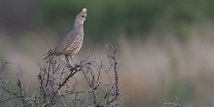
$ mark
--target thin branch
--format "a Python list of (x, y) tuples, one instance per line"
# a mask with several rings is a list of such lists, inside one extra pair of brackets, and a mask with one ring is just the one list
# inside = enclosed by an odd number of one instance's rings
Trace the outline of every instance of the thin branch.
[(15, 97), (11, 97), (1, 101), (0, 102), (1, 103), (14, 99), (22, 97), (20, 96), (13, 96)]

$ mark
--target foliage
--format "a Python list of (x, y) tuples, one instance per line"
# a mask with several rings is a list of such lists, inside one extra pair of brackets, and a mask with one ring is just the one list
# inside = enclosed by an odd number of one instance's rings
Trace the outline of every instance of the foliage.
[[(188, 33), (190, 29), (196, 22), (206, 21), (213, 21), (214, 13), (213, 15), (214, 7), (213, 9), (214, 2), (211, 0), (130, 0), (114, 0), (102, 1), (92, 0), (88, 1), (70, 0), (46, 0), (41, 3), (44, 22), (48, 25), (56, 28), (60, 32), (64, 32), (68, 30), (76, 13), (84, 7), (87, 7), (89, 11), (89, 18), (86, 24), (86, 30), (88, 37), (92, 38), (92, 40), (108, 41), (118, 38), (117, 33), (124, 32), (126, 37), (133, 38), (133, 36), (139, 36), (144, 37), (148, 35), (141, 35), (147, 33), (153, 31), (161, 31), (168, 30), (169, 25), (172, 31), (173, 29), (179, 38), (184, 40), (188, 38)], [(139, 33), (140, 35), (135, 35)]]

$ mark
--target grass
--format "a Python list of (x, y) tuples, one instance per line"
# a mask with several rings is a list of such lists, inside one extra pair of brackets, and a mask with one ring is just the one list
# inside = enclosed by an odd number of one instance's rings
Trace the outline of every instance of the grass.
[[(214, 40), (213, 35), (214, 33), (209, 26), (195, 26), (188, 34), (190, 38), (184, 42), (172, 37), (173, 33), (167, 32), (164, 34), (170, 35), (160, 39), (156, 39), (152, 36), (146, 39), (132, 39), (132, 40), (124, 38), (119, 39), (118, 44), (119, 53), (122, 58), (122, 63), (120, 66), (121, 75), (120, 81), (122, 84), (126, 84), (122, 90), (125, 94), (123, 106), (128, 107), (134, 106), (137, 107), (166, 107), (162, 104), (166, 102), (173, 102), (177, 99), (173, 96), (177, 95), (181, 99), (180, 103), (181, 107), (202, 107), (211, 107), (214, 97), (214, 83), (213, 85), (214, 77)], [(26, 67), (25, 70), (31, 72), (25, 72), (23, 80), (28, 84), (29, 88), (35, 87), (39, 84), (33, 84), (37, 77), (34, 75), (38, 74), (37, 61), (41, 62), (41, 55), (49, 49), (49, 46), (54, 46), (55, 43), (51, 43), (48, 47), (45, 40), (39, 37), (35, 39), (36, 32), (33, 32), (34, 36), (30, 36), (26, 37), (29, 41), (25, 48), (21, 47), (24, 43), (15, 42), (14, 44), (10, 42), (13, 39), (3, 39), (6, 41), (0, 43), (1, 47), (0, 49), (4, 54), (4, 59), (7, 59), (12, 62), (16, 63), (20, 63)], [(105, 59), (103, 54), (101, 52), (102, 45), (97, 47), (92, 43), (88, 43), (92, 46), (87, 45), (87, 40), (84, 44), (83, 48), (79, 54), (75, 56), (75, 60), (88, 53), (92, 54), (98, 59)], [(158, 33), (153, 33), (150, 35), (158, 35)], [(2, 38), (8, 38), (5, 36), (0, 36)], [(58, 40), (51, 39), (50, 42)], [(48, 33), (46, 31), (42, 34)]]

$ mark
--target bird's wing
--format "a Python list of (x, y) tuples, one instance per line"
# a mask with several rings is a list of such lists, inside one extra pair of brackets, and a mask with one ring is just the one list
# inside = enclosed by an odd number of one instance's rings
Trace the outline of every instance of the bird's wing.
[(67, 38), (67, 43), (64, 49), (65, 51), (68, 50), (72, 50), (76, 49), (79, 45), (81, 37), (80, 39), (81, 36), (82, 38), (81, 34), (77, 33), (75, 33), (74, 36), (73, 36), (68, 39)]
[(75, 39), (78, 35), (78, 33), (76, 32), (72, 32), (72, 31), (68, 33), (61, 41), (56, 47), (55, 50), (56, 53), (62, 53), (66, 50), (67, 50), (70, 45), (75, 41)]

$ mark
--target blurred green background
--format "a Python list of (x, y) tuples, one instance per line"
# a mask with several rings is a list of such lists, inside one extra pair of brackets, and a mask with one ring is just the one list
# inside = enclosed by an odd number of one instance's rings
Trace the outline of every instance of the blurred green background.
[(101, 52), (104, 43), (113, 43), (117, 45), (123, 59), (121, 66), (121, 73), (126, 75), (121, 78), (121, 83), (126, 83), (129, 85), (123, 89), (126, 94), (122, 106), (127, 107), (165, 107), (162, 103), (175, 100), (174, 96), (176, 95), (182, 99), (181, 103), (183, 107), (212, 107), (214, 100), (214, 0), (0, 0), (0, 59), (21, 63), (27, 66), (28, 71), (27, 75), (34, 77), (38, 72), (37, 65), (37, 60), (41, 60), (41, 55), (45, 53), (50, 47), (54, 47), (59, 40), (71, 29), (74, 18), (85, 6), (88, 10), (88, 18), (84, 24), (85, 32), (84, 44), (81, 53), (78, 57), (86, 53), (94, 54), (97, 57), (102, 57)]
[[(160, 32), (168, 30), (172, 30), (176, 33), (175, 36), (182, 40), (186, 40), (188, 37), (188, 33), (195, 23), (202, 22), (213, 23), (214, 17), (214, 0), (103, 0), (105, 1), (97, 0), (84, 1), (74, 0), (21, 0), (17, 1), (13, 0), (1, 0), (0, 5), (1, 12), (0, 15), (1, 30), (5, 30), (11, 33), (11, 31), (16, 34), (28, 30), (38, 31), (45, 30), (47, 27), (53, 30), (62, 35), (68, 32), (72, 24), (76, 14), (84, 7), (88, 8), (89, 17), (85, 25), (86, 29), (86, 38), (98, 42), (104, 42), (117, 39), (121, 35), (115, 35), (120, 32), (124, 32), (128, 38), (132, 39), (135, 36), (139, 36), (143, 38), (149, 35), (142, 35), (152, 32)], [(154, 36), (161, 37), (165, 35), (162, 34)], [(22, 36), (22, 34), (18, 35), (13, 36)], [(134, 35), (139, 34), (141, 35)]]

